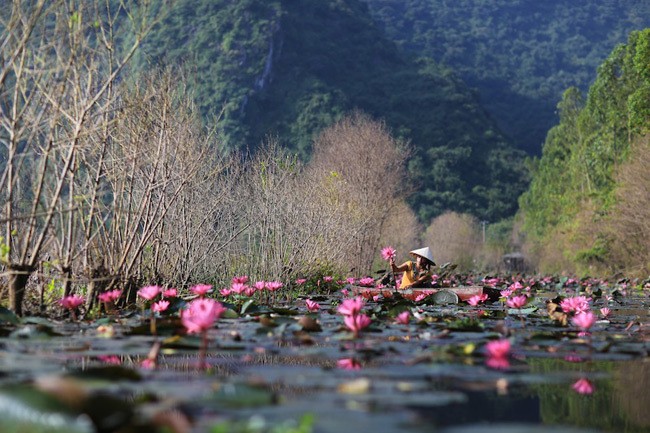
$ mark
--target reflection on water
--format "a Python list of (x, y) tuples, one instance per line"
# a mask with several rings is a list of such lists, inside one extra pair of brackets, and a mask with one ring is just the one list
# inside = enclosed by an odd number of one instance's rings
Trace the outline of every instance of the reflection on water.
[(448, 390), (461, 388), (467, 397), (467, 401), (455, 402), (440, 407), (408, 405), (408, 409), (417, 414), (418, 425), (442, 427), (495, 423), (560, 426), (620, 433), (637, 433), (650, 431), (650, 398), (647, 391), (650, 387), (650, 363), (641, 361), (613, 362), (609, 361), (576, 363), (557, 359), (529, 359), (530, 377), (537, 377), (528, 384), (514, 384), (520, 379), (505, 373), (504, 377), (513, 383), (505, 393), (499, 393), (494, 390), (478, 389), (475, 384), (447, 381), (439, 382), (436, 388)]
[(593, 387), (590, 392), (584, 392), (587, 385), (583, 382), (582, 387), (557, 384), (534, 385), (539, 397), (541, 419), (546, 424), (556, 424), (595, 428), (612, 432), (646, 432), (650, 430), (650, 398), (647, 392), (650, 381), (650, 364), (640, 361), (616, 362), (588, 362), (577, 364), (573, 363), (567, 364), (562, 361), (537, 359), (530, 362), (531, 370), (543, 373), (562, 371), (572, 371), (584, 375), (583, 379), (604, 372), (608, 373), (605, 377), (589, 380), (589, 385)]

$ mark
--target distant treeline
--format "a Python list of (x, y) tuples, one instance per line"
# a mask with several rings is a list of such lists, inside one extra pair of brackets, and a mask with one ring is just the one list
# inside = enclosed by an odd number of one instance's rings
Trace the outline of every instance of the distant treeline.
[(513, 138), (519, 147), (531, 154), (539, 155), (547, 131), (558, 121), (554, 107), (567, 87), (576, 87), (585, 93), (594, 80), (597, 68), (616, 45), (625, 42), (630, 32), (650, 27), (650, 2), (643, 0), (576, 1), (572, 0), (466, 0), (444, 1), (418, 0), (364, 0), (369, 6), (373, 17), (383, 25), (387, 35), (406, 51), (429, 57), (450, 67), (470, 85), (478, 90), (482, 104), (498, 122), (500, 128)]

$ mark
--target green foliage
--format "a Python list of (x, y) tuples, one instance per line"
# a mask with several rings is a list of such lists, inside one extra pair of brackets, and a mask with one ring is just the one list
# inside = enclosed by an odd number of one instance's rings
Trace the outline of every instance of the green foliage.
[[(647, 132), (650, 125), (650, 100), (647, 96), (650, 83), (647, 67), (650, 63), (650, 52), (647, 48), (650, 40), (650, 29), (631, 33), (627, 45), (618, 46), (599, 69), (598, 77), (590, 89), (585, 103), (578, 90), (573, 88), (568, 90), (559, 104), (560, 123), (549, 132), (541, 158), (533, 162), (534, 172), (530, 188), (520, 199), (520, 206), (525, 218), (525, 230), (542, 244), (556, 241), (550, 237), (553, 232), (566, 233), (567, 239), (579, 232), (593, 232), (592, 245), (569, 254), (579, 262), (588, 263), (596, 261), (602, 262), (607, 251), (605, 239), (588, 226), (606, 214), (615, 200), (615, 175), (617, 167), (626, 159), (631, 142), (638, 136)], [(591, 211), (591, 217), (576, 219), (579, 212)]]
[(434, 1), (426, 0), (365, 0), (374, 18), (382, 24), (388, 36), (404, 49), (426, 56), (451, 67), (471, 86), (476, 87), (481, 95), (481, 102), (498, 122), (500, 127), (528, 152), (537, 155), (548, 129), (557, 121), (554, 111), (555, 103), (566, 88), (574, 85), (584, 92), (593, 80), (594, 71), (616, 45), (623, 42), (630, 32), (650, 26), (650, 4), (642, 0), (615, 0), (604, 2), (576, 2), (572, 0), (495, 0), (487, 2), (483, 0)]
[(408, 168), (418, 191), (410, 203), (424, 222), (448, 209), (494, 221), (515, 214), (516, 203), (512, 198), (523, 192), (528, 180), (523, 164), (524, 154), (503, 137), (493, 121), (478, 103), (475, 93), (448, 69), (428, 60), (415, 61), (399, 51), (375, 24), (365, 3), (359, 0), (309, 2), (248, 0), (239, 2), (215, 1), (179, 1), (147, 43), (138, 67), (143, 70), (151, 64), (184, 64), (197, 102), (207, 122), (221, 113), (220, 136), (231, 149), (254, 148), (270, 135), (305, 160), (310, 157), (312, 140), (322, 130), (356, 108), (375, 118), (384, 120), (397, 138), (410, 141), (417, 150)]
[(248, 421), (230, 422), (222, 422), (213, 426), (210, 431), (213, 433), (309, 433), (313, 432), (314, 418), (313, 414), (304, 414), (297, 423), (293, 420), (289, 420), (275, 425), (270, 426), (262, 419), (258, 417), (251, 417)]

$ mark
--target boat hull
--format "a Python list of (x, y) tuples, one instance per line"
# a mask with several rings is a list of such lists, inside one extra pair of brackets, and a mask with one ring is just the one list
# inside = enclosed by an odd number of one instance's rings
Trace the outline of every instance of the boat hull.
[(498, 290), (481, 286), (463, 286), (457, 287), (435, 288), (396, 289), (392, 287), (385, 287), (381, 288), (375, 287), (350, 286), (352, 293), (356, 296), (361, 296), (367, 299), (371, 299), (380, 295), (385, 298), (389, 298), (398, 295), (411, 300), (420, 300), (440, 292), (450, 292), (455, 294), (460, 301), (466, 301), (473, 296), (487, 294), (489, 300), (494, 300), (498, 299)]

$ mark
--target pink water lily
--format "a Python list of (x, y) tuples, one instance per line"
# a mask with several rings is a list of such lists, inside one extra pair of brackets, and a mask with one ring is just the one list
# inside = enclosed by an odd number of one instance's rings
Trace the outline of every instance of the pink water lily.
[(238, 294), (245, 292), (248, 286), (244, 283), (237, 282), (233, 282), (230, 288), (230, 291), (235, 293)]
[(352, 358), (345, 358), (337, 361), (337, 367), (341, 369), (350, 370), (357, 370), (361, 369), (361, 365), (356, 359)]
[(61, 299), (58, 303), (64, 308), (70, 310), (74, 310), (85, 302), (85, 298), (79, 295), (75, 294), (73, 295), (67, 296)]
[(410, 312), (408, 311), (404, 311), (402, 312), (396, 316), (395, 320), (397, 324), (407, 325), (409, 323), (410, 319)]
[(581, 378), (572, 384), (572, 389), (579, 394), (588, 395), (592, 394), (595, 389), (594, 385), (588, 380), (585, 378)]
[(122, 291), (118, 289), (114, 289), (116, 290), (107, 291), (100, 294), (98, 296), (99, 301), (105, 303), (109, 303), (116, 302), (121, 296)]
[(338, 312), (343, 315), (355, 315), (359, 313), (365, 304), (364, 298), (359, 297), (354, 298), (345, 299), (338, 308)]
[(178, 292), (176, 288), (171, 288), (164, 290), (162, 293), (162, 297), (165, 298), (174, 298), (178, 296)]
[(146, 300), (152, 301), (159, 293), (161, 293), (162, 289), (160, 286), (152, 285), (151, 286), (147, 286), (143, 287), (139, 290), (138, 289), (137, 295)]
[(605, 307), (604, 307), (600, 309), (600, 311), (601, 315), (605, 318), (609, 317), (610, 313), (611, 315), (611, 311), (609, 308)]
[(190, 291), (200, 297), (204, 297), (208, 293), (212, 292), (212, 285), (204, 284), (198, 284), (191, 287), (190, 286)]
[(381, 249), (381, 256), (383, 260), (388, 261), (394, 258), (396, 254), (396, 250), (392, 247), (388, 246)]
[(590, 308), (589, 300), (584, 296), (577, 296), (563, 299), (560, 303), (560, 306), (564, 312), (568, 313), (571, 312), (579, 313), (584, 312), (589, 310)]
[(302, 285), (308, 280), (304, 278), (299, 278), (301, 279), (296, 279), (295, 282), (297, 285)]
[(374, 286), (374, 279), (371, 277), (364, 277), (359, 280), (359, 285), (366, 287), (370, 287)]
[(167, 310), (170, 304), (170, 302), (166, 300), (160, 300), (160, 301), (153, 303), (151, 307), (152, 311), (157, 312), (159, 313)]
[(271, 282), (266, 282), (265, 286), (267, 290), (273, 292), (278, 290), (283, 287), (283, 283), (278, 281), (269, 281)]
[(305, 301), (308, 311), (312, 312), (316, 312), (320, 310), (320, 304), (310, 299), (308, 299)]
[(517, 295), (511, 297), (507, 299), (506, 304), (509, 307), (515, 309), (520, 309), (527, 304), (527, 297), (524, 295)]
[(575, 315), (572, 319), (572, 323), (578, 327), (583, 331), (588, 331), (597, 320), (595, 315), (590, 311), (582, 312)]
[(190, 302), (187, 309), (181, 311), (181, 321), (188, 333), (203, 333), (212, 327), (214, 323), (226, 310), (222, 304), (212, 299), (199, 298)]
[(485, 349), (486, 353), (489, 357), (500, 358), (505, 358), (509, 356), (511, 348), (511, 342), (507, 339), (503, 339), (499, 340), (493, 340), (485, 344)]
[(245, 276), (239, 276), (233, 277), (232, 282), (234, 284), (238, 283), (242, 284), (246, 284), (249, 280), (249, 277), (244, 275)]
[(474, 306), (476, 306), (484, 302), (488, 299), (488, 295), (486, 294), (482, 294), (480, 295), (474, 295), (470, 297), (467, 301), (469, 305)]
[(355, 315), (345, 316), (344, 321), (345, 325), (352, 331), (355, 337), (359, 335), (360, 331), (368, 327), (371, 323), (371, 319), (367, 315), (363, 314), (357, 314)]

